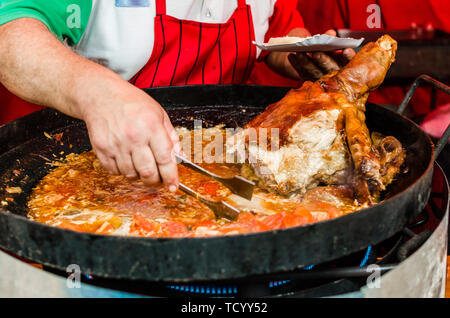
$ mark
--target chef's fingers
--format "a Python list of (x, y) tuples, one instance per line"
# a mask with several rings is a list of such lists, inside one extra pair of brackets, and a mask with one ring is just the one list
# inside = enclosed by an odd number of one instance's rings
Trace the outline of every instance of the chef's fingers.
[(347, 64), (350, 60), (354, 59), (353, 58), (356, 54), (355, 50), (354, 50), (350, 48), (346, 48), (348, 49), (344, 49), (342, 53), (342, 55), (345, 59)]
[(166, 112), (164, 112), (164, 125), (169, 136), (173, 144), (173, 147), (175, 154), (179, 155), (184, 156), (184, 154), (182, 150), (181, 143), (179, 137), (170, 120)]
[(289, 54), (288, 57), (289, 61), (298, 73), (303, 80), (316, 80), (320, 78), (324, 75), (323, 73), (313, 62), (306, 54), (302, 53), (297, 53), (295, 54)]
[(116, 155), (115, 160), (118, 168), (121, 174), (125, 176), (129, 179), (134, 179), (138, 177), (138, 174), (135, 168), (131, 157), (131, 153), (130, 153), (126, 151), (121, 151)]
[(343, 55), (343, 51), (341, 50), (337, 50), (332, 52), (327, 52), (326, 54), (337, 63), (340, 68), (344, 67), (348, 62), (348, 61)]
[(178, 186), (178, 171), (174, 153), (173, 144), (165, 128), (163, 122), (162, 125), (157, 125), (153, 127), (151, 136), (150, 141), (150, 147), (153, 154), (162, 180), (164, 184), (168, 187), (170, 191), (175, 191)]
[[(347, 48), (342, 51), (341, 50), (330, 53), (330, 56), (336, 60), (340, 66), (341, 67), (345, 66), (356, 54), (356, 52), (351, 48)], [(331, 29), (327, 31), (326, 30), (325, 34), (336, 37), (337, 36), (337, 32), (335, 30)]]
[(154, 185), (159, 184), (161, 180), (158, 172), (158, 168), (155, 160), (153, 154), (148, 145), (138, 148), (132, 152), (132, 158), (134, 166), (138, 173), (140, 178), (145, 184), (150, 185)]
[[(116, 175), (120, 174), (120, 171), (117, 165), (115, 158), (115, 154), (110, 150), (113, 148), (110, 143), (108, 138), (98, 132), (102, 130), (98, 130), (90, 129), (88, 125), (89, 138), (91, 142), (92, 147), (95, 154), (104, 168), (110, 173)], [(101, 122), (95, 127), (101, 127)]]
[(315, 64), (326, 74), (331, 72), (336, 71), (347, 65), (350, 60), (356, 55), (355, 51), (352, 49), (345, 49), (344, 51), (340, 50), (332, 52), (315, 52), (311, 54), (312, 59), (313, 59)]
[(337, 32), (333, 29), (330, 29), (328, 30), (324, 33), (330, 36), (336, 37), (337, 36)]
[(120, 173), (119, 169), (118, 168), (116, 162), (114, 158), (102, 153), (102, 152), (97, 151), (99, 152), (95, 152), (96, 155), (98, 159), (102, 165), (110, 174), (119, 175)]
[(323, 52), (315, 52), (313, 53), (312, 54), (312, 58), (317, 66), (319, 66), (322, 71), (326, 74), (330, 73), (331, 72), (336, 71), (340, 69), (340, 67), (337, 61), (331, 56)]

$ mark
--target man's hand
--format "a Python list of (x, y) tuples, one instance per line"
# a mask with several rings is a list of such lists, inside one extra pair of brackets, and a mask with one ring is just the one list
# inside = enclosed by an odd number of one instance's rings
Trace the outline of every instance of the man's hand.
[(0, 81), (13, 93), (30, 102), (55, 108), (62, 112), (85, 121), (87, 125), (92, 146), (103, 166), (110, 172), (116, 174), (120, 173), (130, 178), (140, 177), (146, 184), (155, 184), (161, 181), (173, 191), (178, 185), (178, 173), (174, 152), (180, 152), (178, 137), (167, 115), (158, 103), (145, 93), (132, 85), (113, 72), (102, 66), (77, 55), (62, 44), (53, 36), (44, 24), (37, 20), (29, 18), (15, 20), (0, 26)]
[[(314, 81), (331, 72), (339, 69), (347, 64), (353, 57), (357, 53), (352, 49), (346, 49), (342, 51), (325, 53), (326, 52), (303, 53), (271, 52), (266, 59), (267, 64), (274, 70), (283, 75), (296, 80), (309, 80)], [(312, 35), (305, 28), (297, 28), (290, 31), (286, 36), (299, 37), (308, 37)], [(330, 30), (324, 33), (335, 37), (337, 33), (333, 30)]]
[(131, 179), (139, 178), (145, 183), (150, 185), (159, 183), (161, 180), (171, 191), (175, 191), (178, 186), (178, 176), (175, 153), (179, 154), (181, 150), (179, 139), (166, 113), (158, 103), (145, 93), (125, 82), (120, 87), (115, 87), (112, 91), (121, 92), (110, 97), (101, 98), (83, 108), (83, 118), (87, 125), (92, 146), (98, 158), (104, 167), (112, 174), (121, 174)]
[[(297, 72), (301, 79), (315, 81), (327, 74), (338, 70), (347, 64), (356, 54), (353, 49), (347, 48), (342, 51), (329, 53), (321, 52), (306, 53), (298, 52), (295, 54), (292, 53), (288, 55), (289, 61)], [(335, 37), (337, 33), (333, 30), (329, 30), (324, 33)]]

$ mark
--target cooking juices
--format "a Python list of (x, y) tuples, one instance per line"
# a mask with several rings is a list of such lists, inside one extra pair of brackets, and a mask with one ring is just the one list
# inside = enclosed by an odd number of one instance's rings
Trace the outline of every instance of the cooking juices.
[[(257, 188), (251, 202), (231, 194), (229, 190), (217, 182), (183, 166), (178, 165), (180, 181), (210, 200), (223, 200), (238, 207), (242, 212), (237, 220), (216, 219), (212, 211), (195, 199), (179, 191), (172, 193), (163, 186), (148, 187), (139, 180), (129, 180), (122, 176), (108, 174), (103, 168), (93, 152), (79, 154), (70, 154), (39, 182), (33, 191), (28, 202), (28, 217), (39, 222), (76, 231), (104, 234), (127, 235), (153, 237), (197, 237), (238, 234), (265, 231), (301, 225), (337, 217), (354, 211), (358, 208), (354, 203), (351, 190), (347, 186), (321, 187), (310, 190), (305, 194), (286, 198)], [(240, 173), (240, 164), (203, 164), (201, 166), (219, 175), (229, 177)]]

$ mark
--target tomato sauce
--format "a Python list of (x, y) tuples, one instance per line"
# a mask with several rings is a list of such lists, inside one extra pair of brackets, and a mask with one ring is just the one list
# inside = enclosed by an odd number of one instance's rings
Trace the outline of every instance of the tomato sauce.
[[(152, 187), (145, 185), (139, 180), (130, 180), (122, 176), (110, 175), (101, 165), (94, 153), (90, 151), (82, 154), (70, 154), (42, 179), (34, 189), (28, 201), (28, 217), (38, 222), (71, 230), (91, 233), (153, 237), (198, 237), (239, 234), (265, 231), (303, 225), (315, 222), (322, 221), (355, 211), (358, 207), (353, 202), (350, 192), (343, 191), (341, 187), (319, 187), (304, 195), (291, 198), (285, 198), (261, 189), (255, 189), (254, 200), (259, 202), (259, 211), (253, 207), (240, 204), (241, 213), (236, 221), (216, 219), (212, 211), (193, 197), (187, 195), (179, 190), (173, 193), (161, 185)], [(230, 191), (221, 184), (183, 166), (178, 165), (180, 181), (206, 198), (212, 200), (223, 200), (231, 204), (237, 204)], [(229, 177), (241, 173), (239, 164), (199, 164), (216, 174)], [(322, 202), (319, 197), (326, 198)]]

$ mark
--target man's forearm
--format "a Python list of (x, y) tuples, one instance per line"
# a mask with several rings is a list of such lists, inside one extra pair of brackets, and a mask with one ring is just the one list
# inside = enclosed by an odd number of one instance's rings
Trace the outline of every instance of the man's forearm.
[(86, 94), (92, 87), (91, 82), (96, 81), (97, 90), (103, 87), (106, 91), (109, 84), (122, 80), (119, 76), (106, 68), (77, 55), (57, 40), (44, 24), (37, 20), (29, 18), (23, 18), (8, 23), (0, 27), (0, 82), (9, 90), (16, 95), (30, 102), (54, 108), (76, 118), (83, 118), (83, 107), (90, 104), (90, 100), (81, 100), (85, 98), (95, 99), (95, 94)]
[(145, 92), (135, 87), (107, 68), (79, 56), (59, 42), (41, 22), (31, 19), (20, 19), (0, 26), (0, 80), (10, 91), (28, 101), (55, 108), (71, 116), (83, 119), (86, 123), (92, 148), (105, 169), (114, 174), (121, 174), (131, 179), (138, 177), (146, 184), (157, 184), (161, 181), (172, 191), (176, 191), (178, 184), (178, 172), (174, 153), (179, 153), (181, 148), (178, 136), (163, 108)]
[[(291, 64), (288, 59), (288, 55), (292, 53), (289, 52), (272, 52), (267, 56), (266, 61), (267, 65), (275, 71), (280, 74), (293, 79), (299, 80), (301, 79), (298, 73)], [(310, 32), (304, 28), (295, 28), (288, 33), (287, 36), (296, 37), (302, 37), (302, 38), (311, 36)]]

